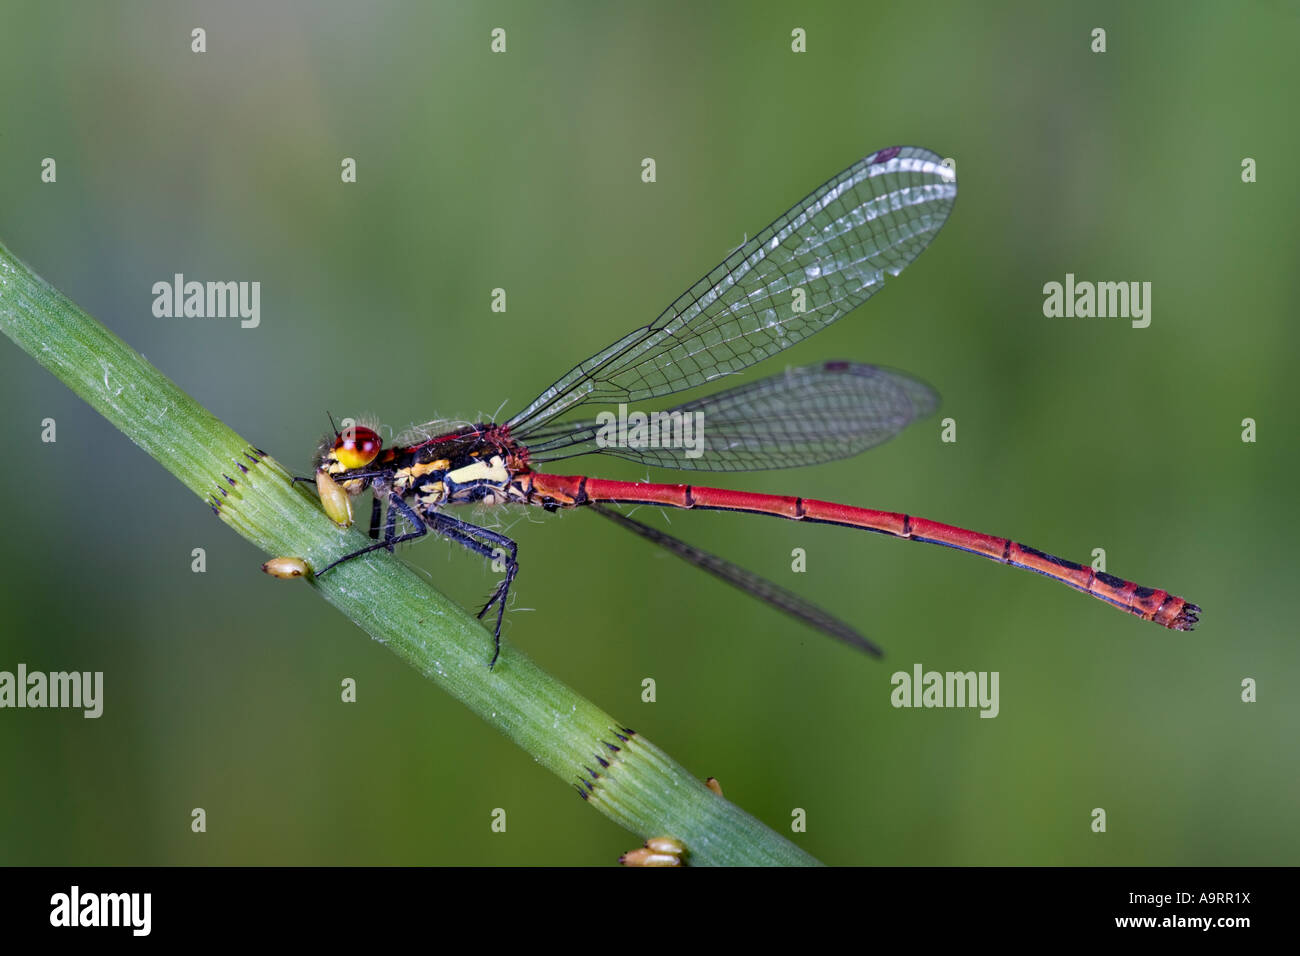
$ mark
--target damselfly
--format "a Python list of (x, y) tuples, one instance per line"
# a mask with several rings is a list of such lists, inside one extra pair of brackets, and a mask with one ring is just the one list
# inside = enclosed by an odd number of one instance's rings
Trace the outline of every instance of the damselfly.
[[(929, 385), (901, 371), (843, 361), (796, 368), (641, 418), (556, 421), (581, 405), (641, 403), (734, 374), (810, 336), (864, 302), (921, 253), (946, 221), (956, 199), (956, 177), (937, 155), (920, 147), (893, 147), (873, 153), (819, 187), (729, 255), (655, 319), (580, 363), (509, 420), (452, 427), (436, 422), (413, 430), (385, 449), (377, 430), (359, 425), (327, 437), (316, 458), (318, 482), (336, 520), (351, 515), (344, 497), (372, 490), (371, 544), (323, 568), (433, 532), (487, 557), (500, 557), (506, 570), (478, 617), (496, 608), (492, 665), (498, 660), (503, 609), (519, 568), (516, 544), (505, 534), (464, 521), (449, 510), (454, 505), (532, 504), (550, 510), (586, 507), (850, 646), (878, 655), (880, 650), (853, 628), (783, 587), (622, 513), (614, 504), (744, 512), (856, 528), (949, 547), (1034, 571), (1172, 630), (1192, 630), (1200, 608), (1164, 590), (1148, 588), (1009, 540), (911, 516), (815, 500), (680, 484), (618, 481), (537, 471), (544, 464), (592, 452), (661, 467), (714, 471), (743, 471), (801, 466), (848, 457), (886, 440), (936, 409), (939, 397)], [(684, 440), (696, 421), (704, 427)]]

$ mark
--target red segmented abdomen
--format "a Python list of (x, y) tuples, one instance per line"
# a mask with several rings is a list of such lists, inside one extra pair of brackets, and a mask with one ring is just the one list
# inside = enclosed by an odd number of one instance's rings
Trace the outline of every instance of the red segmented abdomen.
[(1035, 571), (1128, 612), (1171, 629), (1188, 631), (1196, 625), (1201, 608), (1164, 590), (1149, 588), (1006, 539), (899, 513), (880, 511), (818, 500), (684, 485), (616, 481), (578, 476), (562, 476), (528, 473), (519, 480), (529, 503), (573, 508), (593, 501), (654, 505), (684, 509), (728, 510), (846, 526), (966, 551), (1001, 563)]

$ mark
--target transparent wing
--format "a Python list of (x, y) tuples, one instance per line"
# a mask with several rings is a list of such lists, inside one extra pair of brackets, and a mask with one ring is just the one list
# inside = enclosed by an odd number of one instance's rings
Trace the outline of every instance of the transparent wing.
[(599, 514), (652, 541), (691, 564), (696, 565), (750, 595), (835, 638), (875, 657), (883, 656), (881, 649), (851, 626), (796, 594), (750, 571), (645, 524), (637, 521), (610, 507), (593, 503), (590, 507)]
[(694, 400), (646, 419), (644, 430), (636, 431), (637, 422), (612, 415), (608, 419), (546, 424), (516, 436), (529, 450), (530, 462), (541, 463), (591, 453), (603, 453), (666, 468), (717, 471), (741, 471), (803, 466), (849, 457), (889, 439), (911, 423), (929, 416), (938, 408), (938, 395), (930, 386), (905, 372), (876, 366), (840, 361), (790, 369), (777, 375)]
[(957, 191), (955, 176), (936, 153), (917, 147), (892, 147), (869, 155), (819, 187), (730, 255), (683, 294), (650, 325), (634, 331), (573, 368), (507, 423), (518, 434), (583, 403), (637, 402), (694, 387), (752, 365), (822, 329), (862, 303), (882, 287), (885, 275), (896, 276), (925, 248), (950, 215)]

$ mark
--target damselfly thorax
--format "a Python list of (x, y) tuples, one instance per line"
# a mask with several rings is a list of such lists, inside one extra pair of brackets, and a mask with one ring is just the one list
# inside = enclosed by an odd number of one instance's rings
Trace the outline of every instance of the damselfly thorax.
[[(377, 495), (392, 494), (408, 501), (418, 511), (456, 504), (523, 502), (524, 496), (517, 476), (526, 470), (526, 450), (509, 439), (506, 428), (492, 423), (480, 423), (409, 443), (401, 435), (394, 447), (383, 449), (377, 431), (367, 426), (358, 425), (325, 439), (319, 452), (315, 467), (326, 472), (351, 496), (373, 487)], [(416, 430), (421, 436), (433, 426), (425, 425)]]

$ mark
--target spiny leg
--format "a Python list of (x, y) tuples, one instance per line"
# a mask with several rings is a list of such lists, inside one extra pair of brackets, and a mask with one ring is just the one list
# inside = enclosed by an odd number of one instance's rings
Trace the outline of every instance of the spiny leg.
[[(381, 470), (370, 472), (356, 472), (348, 474), (346, 480), (386, 479), (391, 477), (392, 474), (391, 470)], [(303, 483), (308, 484), (315, 484), (317, 479), (315, 477), (291, 476), (291, 484)]]
[[(431, 531), (487, 558), (497, 558), (499, 549), (504, 549), (507, 556), (506, 574), (477, 616), (480, 620), (495, 603), (498, 609), (494, 630), (494, 652), (488, 667), (493, 668), (500, 654), (500, 636), (506, 599), (511, 585), (518, 571), (517, 544), (505, 535), (463, 521), (450, 515), (434, 511), (423, 518), (398, 495), (390, 493), (383, 528), (383, 540), (346, 555), (317, 572), (316, 577), (346, 561), (382, 549), (393, 551), (396, 545), (423, 536)], [(380, 519), (379, 497), (372, 508), (371, 536), (377, 538)], [(399, 514), (411, 524), (413, 531), (400, 534), (396, 532), (396, 520)]]
[[(398, 496), (390, 493), (388, 500), (389, 507), (385, 523), (383, 540), (348, 554), (328, 565), (314, 574), (318, 577), (340, 564), (365, 554), (382, 549), (392, 552), (397, 544), (424, 536), (430, 530), (425, 521)], [(400, 534), (396, 533), (396, 518), (399, 513), (409, 521), (412, 527), (411, 531)], [(372, 525), (375, 515), (372, 509)]]
[(500, 654), (500, 634), (506, 602), (511, 585), (518, 571), (517, 544), (505, 535), (461, 520), (451, 515), (435, 511), (429, 517), (431, 528), (437, 533), (487, 558), (496, 559), (502, 549), (506, 552), (506, 573), (476, 617), (480, 619), (496, 604), (497, 614), (494, 631), (494, 653), (488, 668), (493, 668)]

